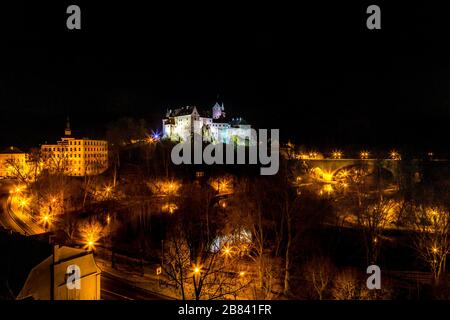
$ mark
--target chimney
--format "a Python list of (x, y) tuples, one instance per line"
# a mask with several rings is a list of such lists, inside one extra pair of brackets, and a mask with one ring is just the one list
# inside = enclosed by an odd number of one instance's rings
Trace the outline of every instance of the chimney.
[(56, 263), (58, 262), (60, 257), (59, 250), (59, 245), (54, 245), (53, 248), (53, 262)]

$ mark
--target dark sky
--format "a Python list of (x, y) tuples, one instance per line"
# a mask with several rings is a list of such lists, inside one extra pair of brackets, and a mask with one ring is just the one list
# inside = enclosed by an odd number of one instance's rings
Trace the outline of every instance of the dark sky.
[[(318, 2), (314, 5), (301, 2), (232, 2), (153, 2), (144, 6), (142, 1), (103, 2), (93, 1), (52, 1), (44, 3), (20, 3), (10, 10), (2, 10), (0, 84), (0, 146), (13, 145), (27, 147), (56, 139), (62, 131), (66, 116), (70, 115), (75, 132), (84, 135), (101, 136), (108, 122), (124, 116), (143, 117), (154, 127), (160, 126), (160, 120), (166, 109), (187, 105), (212, 106), (219, 93), (229, 113), (243, 116), (258, 127), (281, 129), (282, 137), (306, 144), (326, 148), (337, 147), (398, 148), (448, 151), (450, 44), (450, 21), (447, 8), (425, 2), (387, 3), (378, 2), (382, 11), (382, 30), (372, 31), (366, 29), (366, 7), (374, 2)], [(66, 18), (65, 10), (68, 4), (79, 4), (82, 11), (82, 31), (68, 31), (65, 26)]]

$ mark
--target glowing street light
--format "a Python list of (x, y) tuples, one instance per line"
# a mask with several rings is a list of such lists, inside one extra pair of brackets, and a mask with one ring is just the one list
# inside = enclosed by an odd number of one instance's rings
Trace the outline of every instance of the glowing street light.
[(232, 248), (227, 245), (228, 246), (224, 246), (223, 251), (223, 255), (226, 257), (230, 257), (232, 254)]
[(27, 205), (27, 201), (24, 199), (23, 199), (19, 201), (19, 207), (23, 208), (24, 207)]
[(104, 188), (105, 193), (107, 196), (111, 194), (113, 190), (112, 186), (108, 185)]
[(100, 224), (96, 223), (91, 223), (81, 228), (81, 234), (83, 238), (83, 241), (85, 244), (84, 248), (90, 250), (95, 250), (95, 246), (97, 242), (101, 237), (102, 228)]
[(163, 212), (170, 212), (168, 213), (173, 214), (178, 208), (178, 206), (174, 203), (166, 203), (168, 204), (164, 204), (161, 209), (162, 209)]
[(198, 276), (200, 275), (201, 271), (201, 266), (199, 265), (193, 265), (193, 275), (197, 277)]
[(322, 174), (322, 176), (323, 180), (327, 182), (331, 182), (333, 179), (333, 174), (330, 172), (324, 171)]
[(93, 240), (90, 240), (87, 242), (87, 246), (88, 250), (93, 250), (95, 248), (95, 244)]
[(397, 151), (393, 150), (390, 152), (390, 156), (391, 160), (401, 160), (401, 156)]
[(333, 186), (331, 184), (327, 184), (325, 185), (324, 185), (322, 190), (329, 195), (334, 192)]
[(168, 180), (170, 181), (161, 181), (157, 182), (156, 190), (155, 191), (161, 195), (166, 195), (164, 196), (171, 195), (176, 195), (181, 186), (181, 183), (177, 181), (173, 180)]
[(14, 188), (10, 190), (10, 194), (19, 194), (21, 191), (22, 193), (22, 191), (24, 187), (20, 186), (18, 186), (14, 187)]
[(40, 219), (39, 221), (45, 228), (49, 228), (53, 222), (53, 218), (51, 214), (47, 213), (43, 213), (40, 215)]
[(246, 274), (246, 272), (244, 271), (240, 271), (239, 274), (240, 277), (244, 277)]
[(341, 151), (337, 150), (335, 151), (333, 151), (332, 154), (332, 158), (335, 159), (341, 159), (343, 155)]
[(216, 192), (220, 194), (223, 193), (229, 193), (233, 191), (232, 188), (232, 181), (230, 178), (226, 177), (217, 177), (219, 178), (215, 178), (210, 181), (210, 185), (214, 188)]
[(360, 158), (364, 160), (368, 159), (369, 157), (369, 152), (367, 151), (362, 151), (360, 154)]

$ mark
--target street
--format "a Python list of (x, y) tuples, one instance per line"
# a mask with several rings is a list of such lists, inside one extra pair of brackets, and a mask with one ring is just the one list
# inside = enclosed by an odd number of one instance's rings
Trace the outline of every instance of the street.
[(147, 290), (137, 287), (122, 280), (113, 275), (110, 274), (103, 271), (101, 277), (101, 299), (104, 300), (164, 300), (169, 298), (165, 296), (158, 295)]
[(4, 228), (12, 230), (26, 236), (29, 235), (44, 233), (46, 231), (34, 222), (28, 219), (26, 222), (19, 217), (15, 214), (11, 207), (11, 203), (10, 190), (14, 186), (14, 182), (10, 180), (0, 180), (0, 223)]

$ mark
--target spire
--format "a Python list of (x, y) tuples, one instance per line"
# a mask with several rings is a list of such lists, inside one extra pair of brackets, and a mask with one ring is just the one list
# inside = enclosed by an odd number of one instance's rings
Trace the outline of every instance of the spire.
[(67, 119), (65, 133), (66, 136), (71, 136), (70, 120), (68, 116)]

